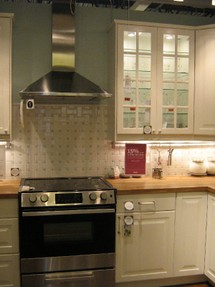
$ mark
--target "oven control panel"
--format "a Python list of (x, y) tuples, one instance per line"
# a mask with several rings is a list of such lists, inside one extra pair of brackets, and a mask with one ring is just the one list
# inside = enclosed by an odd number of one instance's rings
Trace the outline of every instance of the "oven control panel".
[(70, 191), (62, 192), (33, 192), (35, 191), (29, 192), (21, 192), (21, 207), (46, 207), (61, 206), (92, 205), (108, 205), (116, 203), (115, 196), (116, 198), (116, 190), (104, 190), (86, 191), (68, 192)]

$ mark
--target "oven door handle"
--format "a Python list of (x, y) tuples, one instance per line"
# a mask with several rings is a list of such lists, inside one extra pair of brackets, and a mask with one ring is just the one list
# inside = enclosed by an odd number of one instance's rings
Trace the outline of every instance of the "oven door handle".
[(45, 274), (45, 282), (50, 283), (54, 286), (59, 286), (59, 283), (68, 282), (68, 280), (71, 284), (72, 282), (81, 280), (82, 281), (88, 279), (86, 280), (93, 279), (94, 277), (94, 275), (92, 271), (81, 271), (77, 272), (62, 272), (51, 274)]
[(107, 209), (85, 209), (69, 210), (65, 210), (41, 211), (30, 211), (22, 212), (22, 216), (24, 217), (28, 217), (45, 216), (51, 216), (66, 215), (70, 215), (87, 214), (98, 214), (111, 213), (115, 213), (115, 209), (114, 208), (111, 208)]

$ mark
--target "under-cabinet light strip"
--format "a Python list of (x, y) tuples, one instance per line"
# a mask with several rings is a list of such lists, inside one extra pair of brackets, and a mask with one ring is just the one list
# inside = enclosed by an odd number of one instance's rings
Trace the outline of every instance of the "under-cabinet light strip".
[[(136, 143), (145, 144), (146, 144), (149, 146), (155, 146), (159, 145), (160, 147), (171, 146), (179, 147), (196, 146), (215, 146), (215, 141), (178, 141), (141, 141), (134, 142)], [(122, 146), (122, 147), (127, 143), (134, 143), (133, 141), (117, 141), (112, 143), (112, 147), (117, 146)]]

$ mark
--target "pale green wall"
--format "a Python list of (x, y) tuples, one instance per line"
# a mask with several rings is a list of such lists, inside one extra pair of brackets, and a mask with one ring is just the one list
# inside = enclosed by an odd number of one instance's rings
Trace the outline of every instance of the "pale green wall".
[(12, 85), (13, 102), (19, 102), (20, 99), (18, 93), (22, 89), (31, 82), (39, 78), (43, 74), (48, 72), (51, 67), (51, 56), (50, 52), (51, 48), (51, 12), (50, 5), (41, 4), (9, 3), (0, 3), (0, 13), (14, 13), (13, 30), (13, 35), (12, 42), (13, 40), (12, 59), (12, 79), (13, 87)]
[[(76, 70), (103, 87), (107, 89), (108, 77), (108, 47), (108, 40), (107, 31), (114, 19), (118, 19), (142, 21), (190, 25), (210, 24), (215, 22), (215, 19), (208, 19), (201, 17), (197, 17), (174, 15), (167, 15), (154, 13), (130, 12), (120, 9), (115, 9), (83, 7), (77, 7), (76, 14)], [(37, 79), (51, 69), (51, 5), (43, 4), (9, 3), (0, 3), (0, 12), (14, 13), (13, 38), (13, 55), (12, 59), (13, 69), (12, 76), (13, 74), (13, 102), (19, 102), (18, 92), (31, 82)]]

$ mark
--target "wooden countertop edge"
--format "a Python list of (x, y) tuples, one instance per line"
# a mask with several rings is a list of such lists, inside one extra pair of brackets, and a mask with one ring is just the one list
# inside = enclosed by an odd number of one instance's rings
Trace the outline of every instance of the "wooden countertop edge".
[[(148, 177), (144, 179), (120, 180), (122, 179), (116, 180), (108, 180), (117, 190), (117, 195), (147, 194), (154, 193), (191, 192), (206, 192), (215, 193), (215, 177), (211, 178), (194, 179), (189, 177), (184, 177), (166, 178), (162, 180), (154, 180)], [(18, 193), (20, 181), (18, 180), (0, 180), (0, 199), (7, 198), (18, 198)]]
[(215, 193), (215, 187), (200, 186), (200, 187), (195, 186), (191, 187), (186, 187), (176, 187), (166, 188), (168, 187), (162, 188), (157, 188), (155, 189), (151, 188), (149, 189), (145, 188), (141, 190), (141, 189), (123, 190), (119, 190), (117, 191), (117, 195), (127, 195), (138, 194), (142, 194), (161, 193), (175, 193), (182, 192), (180, 193), (187, 192), (208, 192)]

